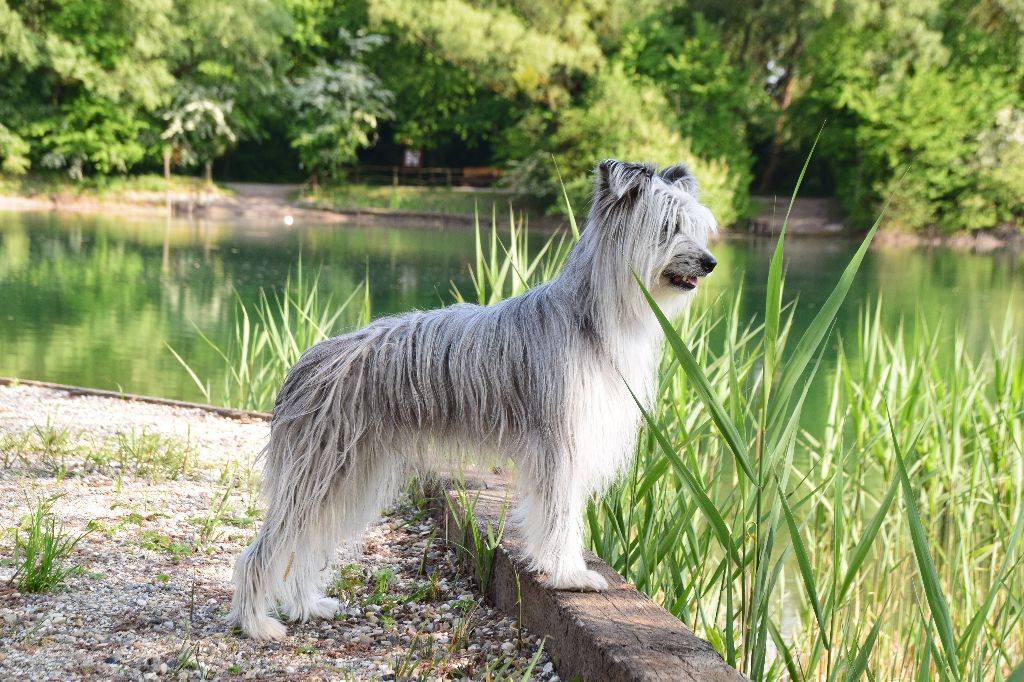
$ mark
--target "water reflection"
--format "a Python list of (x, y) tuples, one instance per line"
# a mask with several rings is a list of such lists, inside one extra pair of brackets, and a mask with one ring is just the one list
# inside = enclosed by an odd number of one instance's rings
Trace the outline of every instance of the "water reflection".
[[(254, 226), (138, 219), (119, 216), (71, 216), (54, 214), (0, 213), (0, 374), (197, 400), (199, 393), (166, 348), (169, 343), (215, 381), (219, 380), (217, 358), (197, 334), (198, 328), (218, 342), (231, 336), (236, 295), (246, 301), (255, 300), (261, 287), (279, 288), (301, 256), (305, 265), (322, 268), (320, 286), (340, 302), (368, 276), (375, 315), (450, 303), (451, 281), (468, 288), (475, 236), (463, 229), (361, 227), (349, 225)], [(1001, 323), (1012, 301), (1011, 323), (1024, 325), (1024, 255), (1008, 252), (980, 255), (942, 249), (879, 248), (870, 252), (838, 321), (835, 338), (856, 333), (858, 309), (882, 295), (884, 321), (889, 327), (914, 318), (918, 310), (930, 321), (946, 320), (947, 335), (957, 326), (976, 350), (986, 347), (992, 321)], [(830, 292), (857, 244), (838, 239), (806, 239), (788, 241), (786, 299), (796, 296), (794, 334), (799, 334)], [(754, 319), (762, 313), (767, 266), (773, 245), (769, 240), (722, 240), (713, 247), (720, 264), (701, 295), (705, 303), (741, 284), (743, 315)]]

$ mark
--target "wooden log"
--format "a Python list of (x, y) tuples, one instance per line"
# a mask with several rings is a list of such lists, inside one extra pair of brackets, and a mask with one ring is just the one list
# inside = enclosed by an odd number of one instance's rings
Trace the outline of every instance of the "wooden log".
[[(493, 559), (493, 568), (485, 590), (489, 599), (501, 610), (520, 621), (534, 634), (545, 637), (545, 647), (562, 678), (614, 682), (738, 682), (749, 679), (728, 665), (708, 642), (698, 637), (676, 618), (627, 583), (613, 569), (590, 552), (585, 553), (588, 567), (604, 575), (611, 589), (599, 593), (550, 590), (542, 584), (542, 576), (529, 571), (521, 557), (521, 543), (514, 530), (507, 526)], [(503, 514), (512, 506), (505, 480), (491, 475), (473, 475), (464, 482), (469, 490), (461, 496), (449, 484), (441, 483), (433, 487), (434, 507), (447, 541), (471, 553), (476, 551), (465, 526), (466, 502), (485, 537), (487, 525), (496, 530)]]

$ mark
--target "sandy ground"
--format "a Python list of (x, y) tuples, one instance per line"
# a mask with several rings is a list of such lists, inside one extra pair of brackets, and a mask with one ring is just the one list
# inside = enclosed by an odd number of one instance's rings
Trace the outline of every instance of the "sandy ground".
[[(534, 658), (533, 679), (558, 680), (537, 640), (485, 604), (456, 564), (454, 553), (433, 539), (437, 530), (431, 517), (410, 502), (389, 514), (367, 534), (364, 555), (330, 568), (330, 591), (347, 603), (337, 619), (289, 626), (289, 636), (277, 643), (258, 643), (227, 629), (224, 620), (231, 598), (230, 575), (234, 558), (255, 534), (259, 519), (257, 455), (267, 435), (267, 422), (221, 418), (202, 411), (93, 397), (72, 397), (55, 389), (15, 386), (0, 388), (0, 644), (0, 679), (286, 679), (293, 680), (519, 679)], [(14, 560), (15, 533), (26, 538), (25, 516), (42, 499), (49, 499), (54, 525), (72, 538), (84, 534), (67, 561), (73, 572), (50, 592), (23, 592)]]

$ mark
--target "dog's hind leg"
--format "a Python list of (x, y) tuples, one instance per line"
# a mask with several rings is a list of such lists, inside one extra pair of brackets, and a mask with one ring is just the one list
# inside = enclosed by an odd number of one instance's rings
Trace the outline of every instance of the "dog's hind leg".
[(331, 618), (340, 611), (339, 600), (325, 596), (323, 588), (324, 569), (330, 564), (338, 547), (354, 545), (368, 525), (377, 520), (383, 508), (392, 502), (405, 478), (405, 470), (394, 456), (382, 454), (372, 447), (351, 453), (349, 464), (338, 477), (324, 498), (309, 512), (296, 540), (293, 552), (292, 570), (285, 580), (281, 595), (282, 607), (290, 620), (304, 622), (313, 618)]
[(278, 639), (286, 634), (286, 627), (269, 615), (277, 599), (281, 599), (286, 614), (293, 620), (305, 620), (315, 616), (332, 617), (338, 610), (338, 601), (326, 599), (320, 587), (320, 572), (326, 565), (334, 549), (330, 508), (323, 504), (323, 496), (329, 490), (301, 485), (308, 477), (295, 467), (285, 476), (274, 479), (276, 483), (269, 491), (270, 505), (264, 522), (255, 541), (240, 556), (236, 564), (234, 578), (235, 591), (229, 622), (238, 626), (255, 639)]
[(321, 507), (312, 514), (300, 533), (289, 555), (289, 571), (283, 577), (283, 586), (280, 594), (282, 609), (290, 621), (305, 622), (314, 618), (332, 618), (340, 611), (339, 600), (325, 596), (323, 586), (323, 572), (331, 563), (338, 541), (339, 523), (328, 503), (321, 503)]
[(523, 498), (513, 517), (522, 537), (525, 554), (533, 570), (546, 574), (546, 584), (553, 589), (600, 591), (608, 588), (607, 580), (598, 573), (587, 568), (583, 556), (583, 534), (582, 517), (588, 494), (567, 464), (561, 463), (543, 480), (529, 480), (540, 477), (528, 476), (521, 484)]
[(232, 601), (232, 608), (228, 618), (229, 623), (240, 628), (253, 639), (270, 640), (283, 638), (287, 632), (285, 626), (269, 615), (273, 602), (275, 586), (286, 569), (288, 549), (283, 541), (285, 536), (279, 524), (272, 521), (263, 525), (256, 540), (239, 556), (235, 566), (233, 580), (235, 589)]

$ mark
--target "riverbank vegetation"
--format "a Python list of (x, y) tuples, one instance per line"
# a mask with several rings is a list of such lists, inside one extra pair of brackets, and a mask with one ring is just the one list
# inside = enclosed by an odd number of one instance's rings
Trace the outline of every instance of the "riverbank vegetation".
[(119, 200), (141, 195), (158, 196), (169, 190), (176, 194), (185, 194), (202, 190), (206, 194), (228, 192), (223, 187), (207, 186), (197, 178), (172, 174), (169, 188), (166, 179), (155, 174), (119, 175), (92, 175), (73, 182), (58, 174), (27, 174), (18, 176), (0, 175), (0, 195), (28, 197), (69, 197), (102, 200)]
[[(603, 559), (714, 645), (728, 661), (757, 680), (880, 679), (1019, 679), (1024, 645), (1020, 597), (1024, 592), (1024, 360), (1019, 333), (1010, 321), (992, 326), (987, 352), (968, 352), (961, 329), (912, 317), (893, 330), (882, 323), (883, 300), (862, 308), (856, 334), (834, 339), (829, 332), (858, 267), (862, 249), (845, 273), (836, 272), (837, 289), (806, 329), (794, 333), (794, 303), (784, 294), (782, 241), (770, 272), (763, 315), (744, 320), (738, 291), (697, 306), (670, 333), (656, 401), (641, 434), (635, 463), (616, 487), (591, 505), (586, 518), (591, 546)], [(239, 315), (239, 334), (222, 352), (232, 378), (214, 389), (197, 378), (208, 400), (265, 410), (300, 346), (366, 320), (370, 311), (365, 287), (341, 305), (327, 306), (308, 275), (293, 278), (285, 293)], [(572, 236), (551, 238), (538, 250), (521, 230), (502, 240), (494, 229), (479, 238), (470, 289), (452, 292), (453, 299), (490, 304), (553, 277), (563, 262)], [(805, 402), (813, 384), (817, 405)]]
[(830, 132), (820, 148), (823, 171), (808, 179), (808, 192), (838, 198), (853, 225), (867, 227), (883, 196), (893, 196), (888, 224), (905, 230), (968, 231), (1020, 226), (1024, 212), (1024, 19), (1017, 4), (1002, 0), (926, 0), (919, 2), (742, 3), (698, 0), (562, 3), (516, 0), (492, 4), (473, 0), (244, 0), (233, 3), (69, 0), (57, 6), (6, 0), (0, 4), (0, 165), (3, 174), (56, 173), (73, 179), (202, 167), (232, 179), (344, 182), (353, 163), (401, 165), (404, 150), (415, 150), (426, 166), (499, 167), (506, 185), (550, 210), (559, 210), (556, 178), (561, 174), (575, 206), (584, 207), (588, 171), (604, 156), (690, 162), (722, 224), (731, 224), (747, 213), (749, 193), (774, 193), (800, 166), (802, 150), (827, 118)]
[(331, 209), (368, 209), (422, 213), (440, 213), (472, 216), (477, 211), (489, 213), (494, 209), (507, 211), (510, 205), (517, 211), (528, 209), (532, 206), (529, 198), (513, 193), (499, 190), (412, 186), (373, 185), (350, 183), (342, 183), (304, 189), (300, 197), (315, 206)]

